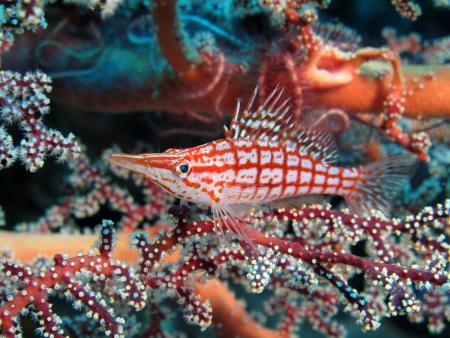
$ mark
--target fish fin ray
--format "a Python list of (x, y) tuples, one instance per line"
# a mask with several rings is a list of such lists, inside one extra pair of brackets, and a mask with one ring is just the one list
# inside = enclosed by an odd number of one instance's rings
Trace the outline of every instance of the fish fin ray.
[(254, 107), (259, 88), (259, 84), (254, 90), (249, 102), (241, 113), (241, 103), (239, 99), (231, 122), (229, 128), (224, 128), (225, 138), (239, 139), (263, 140), (268, 141), (281, 141), (286, 143), (290, 146), (314, 157), (322, 160), (326, 163), (332, 163), (337, 160), (337, 148), (333, 136), (320, 128), (316, 128), (308, 123), (300, 125), (296, 123), (292, 114), (289, 114), (290, 109), (289, 98), (283, 100), (284, 90), (278, 86), (257, 106)]
[(277, 86), (260, 104), (253, 109), (259, 89), (259, 85), (257, 85), (254, 90), (252, 95), (248, 103), (241, 114), (241, 105), (239, 99), (230, 125), (226, 130), (225, 137), (236, 139), (244, 138), (251, 139), (261, 138), (270, 140), (278, 137), (289, 128), (292, 128), (293, 119), (288, 114), (290, 108), (289, 99), (281, 100), (285, 90)]
[(225, 238), (224, 226), (221, 224), (223, 217), (220, 212), (220, 209), (213, 207), (212, 208), (212, 215), (215, 229), (217, 230), (221, 238)]
[(325, 164), (330, 164), (337, 161), (339, 153), (334, 137), (330, 134), (319, 129), (308, 129), (303, 127), (296, 130), (289, 135), (287, 139), (292, 145), (294, 147), (298, 147), (302, 153), (310, 155), (314, 158), (319, 159)]
[(251, 238), (250, 234), (246, 230), (250, 225), (245, 219), (242, 215), (240, 215), (238, 206), (230, 204), (221, 204), (212, 206), (213, 217), (219, 217), (213, 220), (220, 226), (224, 227), (232, 232), (237, 235), (238, 239), (244, 242), (251, 248), (254, 253), (258, 252), (254, 239)]
[(414, 173), (417, 167), (417, 160), (409, 154), (391, 157), (360, 167), (360, 173), (361, 177), (351, 194), (344, 196), (348, 206), (353, 213), (364, 216), (370, 216), (372, 210), (379, 210), (385, 217), (389, 216), (393, 200), (397, 194), (404, 186), (404, 185)]

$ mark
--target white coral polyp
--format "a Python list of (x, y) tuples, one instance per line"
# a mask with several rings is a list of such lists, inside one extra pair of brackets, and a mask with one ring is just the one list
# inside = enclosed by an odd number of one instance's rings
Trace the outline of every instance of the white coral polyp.
[[(19, 159), (29, 171), (34, 172), (44, 165), (46, 157), (50, 155), (60, 161), (77, 157), (81, 150), (72, 133), (65, 138), (59, 131), (47, 128), (43, 123), (42, 116), (48, 114), (50, 101), (47, 95), (51, 90), (51, 79), (45, 74), (41, 72), (29, 72), (24, 75), (8, 71), (0, 71), (0, 122), (4, 122), (0, 127), (0, 169), (7, 168)], [(6, 126), (14, 123), (18, 124), (24, 135), (18, 146), (14, 145), (11, 137), (6, 130)]]

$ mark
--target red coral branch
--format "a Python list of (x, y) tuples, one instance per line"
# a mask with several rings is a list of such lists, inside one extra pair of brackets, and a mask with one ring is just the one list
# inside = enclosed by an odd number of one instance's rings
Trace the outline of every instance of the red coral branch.
[(118, 278), (120, 282), (116, 284), (117, 290), (112, 290), (110, 297), (117, 298), (121, 292), (128, 297), (128, 303), (138, 309), (144, 306), (146, 298), (142, 284), (136, 279), (132, 271), (123, 265), (110, 259), (114, 239), (112, 223), (106, 221), (102, 224), (99, 254), (88, 254), (70, 258), (66, 258), (61, 255), (55, 255), (53, 264), (50, 268), (33, 271), (30, 267), (25, 267), (9, 259), (1, 259), (0, 264), (0, 272), (18, 283), (15, 293), (8, 296), (0, 307), (0, 323), (4, 336), (14, 338), (18, 330), (18, 317), (21, 311), (32, 306), (36, 307), (38, 315), (41, 319), (40, 323), (43, 331), (56, 337), (64, 337), (60, 319), (53, 314), (52, 307), (47, 299), (49, 294), (62, 288), (78, 302), (86, 307), (89, 315), (97, 319), (104, 328), (106, 334), (116, 337), (123, 337), (122, 327), (124, 320), (114, 314), (113, 310), (106, 303), (103, 296), (90, 290), (89, 284), (81, 283), (79, 279), (82, 273), (88, 273), (93, 284), (102, 282), (106, 279)]
[[(259, 249), (258, 256), (251, 256), (236, 242), (225, 242), (217, 236), (213, 221), (189, 222), (186, 208), (175, 209), (179, 222), (176, 228), (149, 238), (145, 232), (134, 233), (130, 241), (141, 253), (138, 276), (134, 276), (128, 267), (111, 259), (114, 238), (110, 222), (103, 224), (98, 253), (69, 258), (57, 254), (51, 269), (35, 272), (30, 268), (21, 266), (7, 258), (2, 259), (1, 272), (14, 280), (23, 282), (0, 308), (3, 332), (12, 337), (17, 329), (14, 320), (21, 310), (43, 300), (42, 309), (50, 315), (48, 325), (43, 328), (47, 333), (57, 322), (45, 297), (51, 289), (58, 290), (62, 286), (104, 322), (107, 330), (121, 335), (121, 321), (102, 300), (103, 295), (93, 299), (88, 286), (79, 284), (78, 272), (89, 272), (93, 284), (119, 276), (120, 281), (115, 290), (103, 289), (103, 293), (114, 299), (119, 292), (127, 295), (129, 303), (138, 308), (142, 307), (145, 301), (144, 288), (162, 291), (159, 295), (174, 296), (184, 304), (184, 314), (188, 321), (206, 328), (213, 320), (218, 306), (214, 300), (211, 304), (197, 294), (200, 272), (212, 278), (219, 277), (224, 273), (247, 286), (250, 292), (260, 292), (265, 288), (275, 288), (289, 294), (287, 303), (276, 297), (274, 301), (288, 311), (282, 326), (285, 334), (291, 332), (293, 324), (302, 320), (306, 314), (315, 328), (334, 337), (342, 336), (342, 330), (330, 319), (337, 310), (338, 293), (342, 295), (366, 330), (378, 327), (378, 316), (412, 314), (420, 310), (412, 286), (439, 293), (439, 286), (450, 283), (445, 261), (448, 256), (448, 245), (442, 236), (432, 234), (448, 230), (450, 212), (448, 203), (403, 220), (386, 220), (375, 217), (363, 218), (344, 212), (315, 207), (311, 208), (269, 211), (252, 216), (251, 220), (260, 230), (243, 225)], [(362, 271), (368, 280), (388, 298), (387, 307), (380, 306), (379, 291), (358, 292), (346, 282), (354, 271)], [(363, 257), (350, 253), (348, 245), (361, 240), (384, 241), (383, 252), (377, 251), (375, 257)], [(415, 252), (417, 265), (407, 266), (401, 263), (403, 250), (392, 242), (385, 241), (393, 234), (411, 239)], [(340, 241), (332, 241), (326, 246), (315, 245), (323, 239), (324, 233)], [(294, 234), (279, 235), (288, 224), (293, 226)], [(183, 253), (182, 259), (171, 256), (179, 247)], [(437, 298), (430, 295), (427, 305), (430, 310)], [(298, 299), (302, 299), (301, 306), (295, 305)], [(429, 316), (426, 309), (422, 316)], [(326, 281), (324, 286), (318, 279)]]

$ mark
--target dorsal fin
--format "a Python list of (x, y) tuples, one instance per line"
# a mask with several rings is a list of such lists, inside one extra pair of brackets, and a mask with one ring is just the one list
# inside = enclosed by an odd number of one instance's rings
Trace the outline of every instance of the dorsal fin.
[(300, 127), (286, 138), (286, 142), (289, 142), (293, 147), (298, 146), (301, 152), (309, 155), (315, 158), (320, 159), (327, 164), (334, 163), (338, 158), (338, 149), (334, 137), (330, 134), (321, 130), (307, 129)]
[(279, 137), (282, 132), (286, 132), (290, 125), (292, 127), (292, 117), (288, 114), (290, 106), (288, 105), (289, 100), (280, 101), (284, 91), (277, 86), (254, 111), (252, 109), (258, 93), (259, 84), (255, 89), (241, 116), (240, 117), (241, 104), (239, 99), (234, 113), (229, 129), (225, 129), (225, 137), (236, 139), (245, 138), (249, 139), (264, 138), (271, 139), (274, 137)]
[(337, 158), (337, 149), (333, 137), (328, 133), (306, 126), (300, 126), (295, 123), (293, 116), (289, 112), (290, 108), (289, 99), (282, 100), (284, 90), (277, 86), (263, 101), (256, 109), (252, 109), (258, 93), (259, 85), (257, 85), (248, 103), (240, 116), (241, 104), (239, 99), (229, 128), (224, 127), (224, 134), (225, 138), (239, 139), (245, 139), (271, 141), (282, 141), (287, 143), (294, 148), (298, 148), (301, 152), (322, 160), (328, 163), (334, 162)]

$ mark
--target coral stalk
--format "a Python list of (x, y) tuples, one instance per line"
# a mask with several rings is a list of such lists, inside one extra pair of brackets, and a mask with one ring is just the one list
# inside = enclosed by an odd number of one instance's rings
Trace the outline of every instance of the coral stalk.
[[(450, 94), (450, 66), (429, 66), (406, 65), (402, 66), (405, 91), (405, 111), (403, 116), (416, 119), (427, 118), (450, 117), (450, 104), (448, 98)], [(383, 103), (389, 92), (392, 80), (391, 75), (385, 76), (381, 79), (373, 78), (360, 74), (356, 73), (350, 82), (336, 88), (318, 91), (311, 99), (313, 107), (340, 107), (351, 113), (373, 113), (382, 111), (383, 107)]]
[(156, 0), (153, 5), (153, 16), (156, 28), (157, 36), (158, 41), (164, 56), (174, 69), (183, 79), (187, 76), (186, 72), (190, 70), (194, 71), (195, 65), (186, 55), (185, 48), (182, 40), (179, 35), (180, 30), (179, 26), (180, 20), (178, 20), (176, 4), (178, 0)]

